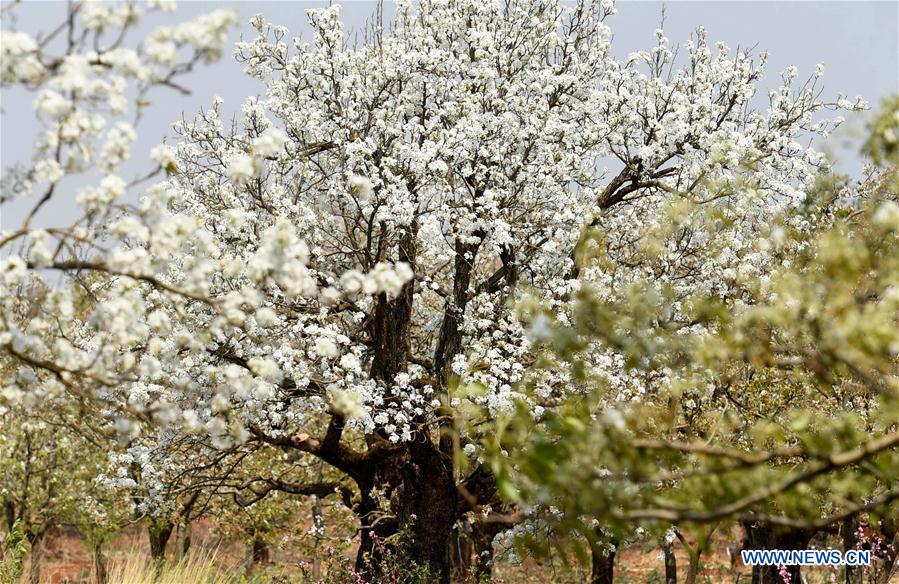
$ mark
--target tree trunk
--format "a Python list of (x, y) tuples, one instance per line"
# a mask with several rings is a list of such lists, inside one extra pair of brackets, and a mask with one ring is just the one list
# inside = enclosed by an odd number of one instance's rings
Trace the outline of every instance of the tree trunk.
[(690, 554), (687, 571), (685, 578), (685, 584), (696, 584), (699, 570), (700, 555), (701, 553), (698, 549), (695, 554)]
[[(435, 445), (426, 426), (422, 425), (400, 453), (378, 464), (369, 476), (355, 477), (363, 497), (359, 509), (362, 525), (362, 534), (356, 566), (377, 582), (377, 575), (386, 567), (381, 565), (386, 545), (390, 546), (390, 556), (429, 571), (434, 582), (450, 582), (450, 541), (456, 517), (456, 489), (452, 469), (452, 455)], [(374, 380), (390, 386), (398, 373), (406, 371), (411, 350), (411, 329), (414, 294), (414, 280), (407, 283), (393, 300), (382, 294), (376, 298), (372, 318), (368, 328), (374, 350), (369, 375)], [(398, 245), (398, 259), (415, 268), (417, 251), (416, 244), (418, 224), (413, 222), (402, 236)], [(460, 336), (455, 327), (448, 336), (444, 330), (438, 343), (436, 363), (442, 363), (458, 352), (452, 342)], [(376, 486), (390, 502), (391, 509), (382, 514), (371, 491)], [(458, 324), (457, 307), (448, 307), (444, 323)], [(408, 535), (407, 541), (397, 541), (387, 544), (385, 537), (397, 533)], [(467, 293), (468, 279), (455, 284)], [(471, 266), (467, 265), (461, 271), (470, 275)], [(384, 437), (370, 437), (372, 444)], [(445, 378), (439, 378), (440, 384), (445, 387)], [(466, 296), (460, 290), (456, 297)]]
[[(789, 550), (806, 549), (814, 533), (803, 530), (789, 530), (776, 528), (772, 525), (761, 522), (741, 522), (746, 534), (744, 549), (751, 549), (770, 550), (774, 549)], [(783, 584), (784, 579), (781, 574), (781, 566), (752, 566), (752, 584)], [(800, 566), (786, 566), (786, 572), (793, 584), (798, 584), (802, 581)]]
[(262, 536), (254, 535), (251, 546), (251, 565), (255, 568), (268, 564), (270, 561), (270, 549), (268, 544)]
[(157, 523), (153, 522), (148, 525), (148, 534), (151, 558), (156, 565), (160, 565), (165, 559), (166, 547), (175, 526), (170, 522)]
[(451, 542), (452, 582), (492, 582), (493, 539), (496, 534), (506, 529), (507, 525), (492, 523), (471, 522), (467, 520), (459, 519), (454, 530)]
[[(856, 534), (858, 527), (858, 520), (856, 516), (851, 516), (844, 519), (841, 523), (840, 527), (843, 550), (844, 553), (849, 550), (855, 549), (858, 542)], [(863, 577), (863, 569), (860, 567), (846, 565), (845, 568), (845, 584), (861, 584)]]
[(43, 564), (44, 546), (43, 546), (45, 531), (31, 532), (26, 534), (30, 547), (29, 578), (29, 584), (40, 584), (40, 572)]
[(179, 559), (183, 559), (188, 556), (192, 542), (192, 522), (186, 521), (178, 524), (176, 540), (176, 552)]
[(613, 584), (614, 580), (614, 565), (617, 552), (617, 540), (600, 539), (590, 543), (592, 558), (591, 575), (590, 584)]
[(411, 464), (405, 468), (404, 493), (410, 500), (408, 504), (400, 504), (400, 510), (411, 510), (409, 517), (400, 516), (400, 528), (408, 526), (413, 534), (410, 549), (410, 559), (428, 570), (436, 582), (450, 582), (451, 569), (450, 544), (456, 519), (457, 494), (452, 475), (452, 465), (429, 439), (425, 442), (414, 441), (410, 446)]
[(102, 544), (95, 546), (91, 551), (92, 564), (91, 571), (91, 584), (107, 584), (108, 578), (107, 560), (102, 551)]
[(661, 540), (661, 546), (664, 557), (665, 579), (665, 584), (677, 584), (677, 568), (676, 557), (673, 548), (673, 542), (668, 542), (664, 535)]
[(887, 541), (893, 546), (892, 549), (888, 549), (884, 562), (883, 571), (878, 579), (877, 584), (889, 584), (893, 582), (899, 581), (899, 579), (892, 578), (899, 573), (899, 563), (895, 562), (899, 553), (899, 533), (890, 532), (890, 536)]
[(713, 526), (703, 541), (697, 541), (695, 544), (691, 545), (679, 529), (675, 528), (675, 535), (682, 545), (688, 556), (688, 566), (685, 578), (685, 584), (695, 584), (698, 576), (701, 555), (706, 541), (711, 537), (717, 526)]
[(11, 501), (4, 501), (4, 514), (6, 522), (7, 532), (11, 531), (16, 521), (16, 512), (14, 503)]
[(453, 582), (468, 582), (473, 575), (476, 568), (475, 564), (472, 558), (478, 553), (475, 550), (475, 542), (470, 524), (466, 523), (457, 525), (454, 529), (450, 544), (450, 551), (452, 563), (452, 578)]
[[(402, 454), (380, 462), (373, 484), (365, 480), (357, 481), (362, 498), (357, 511), (361, 521), (361, 537), (355, 568), (370, 581), (382, 581), (388, 578), (387, 571), (414, 567), (428, 570), (431, 582), (449, 582), (451, 577), (450, 545), (457, 514), (457, 494), (450, 464), (426, 434), (422, 434), (407, 445)], [(390, 503), (390, 509), (382, 509), (371, 494), (373, 490), (380, 492)], [(385, 556), (389, 556), (393, 565), (399, 562), (399, 566), (383, 564)]]

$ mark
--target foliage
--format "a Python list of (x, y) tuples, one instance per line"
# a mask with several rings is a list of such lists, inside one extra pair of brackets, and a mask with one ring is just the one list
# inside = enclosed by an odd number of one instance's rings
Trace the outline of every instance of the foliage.
[[(768, 220), (747, 254), (774, 251), (775, 262), (762, 276), (734, 274), (735, 296), (702, 293), (682, 297), (651, 279), (631, 283), (617, 296), (586, 286), (576, 294), (570, 320), (553, 319), (542, 304), (531, 298), (519, 308), (541, 333), (544, 351), (534, 369), (538, 380), (543, 369), (568, 371), (584, 394), (545, 414), (535, 426), (528, 401), (483, 436), (503, 494), (530, 511), (530, 520), (547, 523), (560, 533), (574, 531), (593, 541), (600, 532), (627, 538), (637, 524), (662, 533), (669, 526), (730, 521), (767, 522), (795, 529), (819, 529), (861, 513), (874, 525), (882, 517), (894, 520), (899, 480), (896, 422), (899, 417), (899, 295), (899, 206), (896, 201), (896, 168), (873, 169), (865, 182), (848, 189), (831, 180), (820, 183), (804, 206)], [(609, 347), (620, 353), (631, 378), (644, 381), (647, 392), (638, 400), (621, 400), (609, 370), (595, 365), (593, 355)], [(594, 238), (583, 243), (592, 250), (587, 261), (605, 267), (611, 263)], [(690, 219), (718, 216), (721, 207), (690, 206)], [(666, 226), (646, 233), (647, 247), (666, 235)], [(547, 541), (525, 535), (521, 540), (540, 550)], [(895, 112), (887, 110), (878, 119), (892, 120)]]
[(899, 96), (895, 95), (884, 100), (881, 114), (874, 119), (870, 126), (870, 137), (865, 146), (866, 153), (876, 164), (890, 164), (895, 167), (899, 165)]
[(23, 570), (25, 557), (27, 553), (27, 541), (21, 523), (16, 521), (2, 538), (2, 547), (0, 555), (0, 583), (4, 584), (18, 582)]

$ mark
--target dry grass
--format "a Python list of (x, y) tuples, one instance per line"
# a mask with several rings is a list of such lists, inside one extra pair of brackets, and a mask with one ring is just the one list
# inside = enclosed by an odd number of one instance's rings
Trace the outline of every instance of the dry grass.
[(221, 570), (221, 562), (217, 562), (217, 555), (215, 551), (208, 553), (199, 552), (190, 554), (176, 563), (165, 563), (157, 570), (152, 561), (148, 560), (146, 553), (133, 551), (110, 562), (108, 582), (112, 584), (182, 584), (186, 583), (207, 584), (232, 584), (235, 580), (233, 576)]

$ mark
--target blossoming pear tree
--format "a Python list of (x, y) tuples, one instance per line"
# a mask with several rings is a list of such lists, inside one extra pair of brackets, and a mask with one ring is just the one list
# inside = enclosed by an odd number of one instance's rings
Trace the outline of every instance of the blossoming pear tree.
[[(480, 411), (482, 426), (525, 399), (535, 419), (583, 393), (584, 387), (564, 371), (546, 371), (527, 393), (518, 388), (548, 324), (523, 321), (511, 304), (525, 291), (540, 292), (556, 319), (569, 319), (572, 296), (587, 282), (598, 287), (650, 276), (682, 298), (697, 290), (732, 297), (746, 276), (765, 269), (774, 253), (750, 253), (756, 227), (783, 210), (800, 206), (813, 179), (827, 169), (823, 156), (802, 144), (840, 122), (820, 116), (824, 110), (863, 108), (861, 100), (820, 101), (819, 71), (802, 84), (794, 67), (783, 72), (781, 87), (758, 96), (766, 56), (710, 44), (700, 28), (678, 58), (661, 30), (653, 48), (618, 59), (612, 55), (611, 2), (583, 0), (571, 5), (551, 0), (400, 2), (391, 25), (374, 24), (356, 43), (341, 24), (339, 6), (308, 11), (311, 37), (289, 40), (287, 30), (255, 16), (256, 38), (239, 44), (235, 55), (265, 93), (248, 99), (234, 122), (224, 120), (222, 100), (174, 126), (178, 138), (152, 152), (166, 179), (146, 187), (138, 206), (117, 203), (129, 184), (114, 173), (133, 134), (124, 126), (109, 129), (108, 148), (84, 139), (103, 133), (99, 108), (122, 84), (106, 76), (133, 76), (167, 84), (168, 74), (110, 64), (105, 53), (74, 48), (52, 68), (37, 41), (21, 38), (2, 49), (11, 56), (3, 80), (47, 86), (37, 101), (48, 126), (34, 168), (16, 176), (15, 196), (48, 182), (40, 201), (50, 200), (63, 173), (95, 164), (106, 177), (77, 195), (85, 215), (70, 227), (34, 230), (30, 221), (0, 237), (3, 254), (0, 347), (24, 372), (2, 386), (5, 398), (38, 405), (47, 392), (65, 392), (104, 404), (125, 443), (147, 433), (202, 435), (218, 450), (237, 453), (263, 443), (326, 462), (355, 492), (350, 502), (361, 524), (358, 568), (378, 565), (381, 542), (400, 532), (410, 534), (409, 561), (444, 582), (450, 578), (454, 526), (468, 514), (486, 516), (499, 500), (491, 468), (481, 462), (478, 441), (454, 422), (461, 412)], [(44, 313), (26, 324), (17, 317), (17, 288), (36, 274), (57, 271), (70, 276), (71, 285), (53, 290)], [(592, 356), (624, 399), (639, 399), (642, 392), (621, 351), (607, 350)], [(614, 274), (584, 268), (576, 250), (585, 229), (602, 233), (617, 265)], [(231, 21), (223, 15), (193, 25), (206, 34), (163, 33), (148, 57), (157, 60), (184, 44), (201, 43)], [(711, 221), (709, 213), (666, 224), (678, 204), (713, 207), (722, 228), (718, 238), (690, 239), (689, 221)], [(645, 229), (671, 228), (659, 266), (642, 261)], [(81, 285), (96, 301), (86, 318), (71, 319), (70, 296)], [(319, 492), (315, 484), (269, 484), (275, 490)], [(99, 284), (80, 284), (87, 273), (100, 273)], [(690, 263), (689, 278), (670, 267)]]
[[(122, 212), (121, 201), (127, 190), (153, 178), (159, 170), (126, 181), (121, 167), (129, 158), (138, 123), (157, 87), (189, 94), (179, 81), (196, 66), (214, 61), (222, 55), (228, 31), (236, 22), (236, 13), (222, 9), (173, 26), (158, 26), (140, 43), (133, 40), (146, 12), (171, 13), (175, 2), (158, 0), (142, 5), (133, 2), (113, 4), (70, 2), (63, 6), (60, 25), (36, 37), (16, 30), (16, 2), (2, 6), (3, 31), (0, 35), (0, 87), (34, 92), (34, 107), (40, 126), (31, 158), (3, 169), (0, 203), (16, 202), (27, 210), (19, 228), (0, 233), (4, 268), (0, 340), (14, 350), (0, 354), (5, 380), (0, 398), (0, 417), (4, 426), (4, 479), (3, 496), (8, 520), (20, 524), (31, 546), (30, 579), (39, 579), (41, 542), (49, 529), (61, 521), (80, 526), (99, 565), (103, 540), (128, 520), (128, 508), (117, 493), (94, 481), (115, 448), (113, 396), (99, 394), (88, 384), (78, 383), (78, 357), (68, 351), (89, 346), (91, 333), (84, 325), (98, 305), (91, 288), (103, 288), (110, 283), (104, 272), (73, 271), (63, 287), (42, 284), (49, 271), (39, 271), (53, 256), (73, 259), (83, 243), (100, 236), (107, 218)], [(76, 199), (84, 215), (55, 226), (46, 213), (59, 198)], [(25, 350), (31, 357), (56, 366), (23, 367), (16, 351)], [(24, 271), (21, 255), (26, 249), (33, 270)], [(4, 208), (4, 229), (9, 227), (9, 208)]]
[[(0, 406), (0, 455), (3, 461), (3, 471), (0, 475), (0, 507), (3, 513), (3, 529), (6, 535), (20, 530), (31, 551), (28, 564), (28, 582), (36, 584), (48, 576), (43, 570), (46, 544), (53, 530), (65, 525), (78, 527), (85, 534), (87, 545), (98, 565), (103, 562), (102, 545), (109, 534), (127, 520), (122, 511), (126, 506), (117, 494), (101, 487), (93, 481), (102, 469), (109, 444), (92, 417), (85, 420), (74, 403), (61, 396), (46, 398), (40, 409), (23, 406)], [(5, 574), (7, 581), (18, 581), (19, 574)], [(0, 566), (8, 561), (5, 550), (0, 555)], [(10, 374), (5, 366), (0, 368), (6, 374)]]

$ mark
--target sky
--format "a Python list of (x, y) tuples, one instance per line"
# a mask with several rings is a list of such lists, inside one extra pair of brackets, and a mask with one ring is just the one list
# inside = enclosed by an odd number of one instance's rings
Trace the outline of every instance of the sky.
[[(652, 48), (664, 9), (664, 33), (673, 43), (684, 42), (699, 25), (704, 26), (711, 41), (721, 41), (733, 48), (755, 47), (754, 52), (769, 52), (768, 76), (760, 84), (761, 96), (779, 83), (778, 73), (790, 64), (799, 67), (800, 80), (812, 74), (818, 62), (825, 65), (824, 97), (861, 95), (874, 106), (889, 94), (899, 91), (899, 0), (869, 1), (785, 1), (671, 0), (667, 2), (626, 0), (617, 3), (619, 13), (607, 21), (614, 33), (613, 52), (621, 58), (636, 50)], [(149, 169), (149, 150), (171, 134), (171, 124), (183, 115), (190, 117), (218, 95), (225, 99), (225, 112), (237, 112), (245, 98), (265, 92), (261, 82), (246, 76), (228, 52), (217, 64), (201, 67), (181, 81), (193, 91), (188, 97), (162, 87), (149, 94), (152, 102), (137, 129), (138, 139), (123, 173), (127, 179)], [(242, 25), (231, 33), (230, 43), (255, 36), (247, 21), (261, 11), (271, 23), (287, 26), (293, 36), (309, 37), (304, 10), (328, 3), (292, 0), (246, 1), (181, 1), (174, 13), (147, 16), (134, 38), (147, 33), (159, 24), (173, 24), (217, 8), (237, 8)], [(0, 89), (0, 168), (29, 160), (31, 139), (40, 130), (31, 103), (35, 95), (23, 89)], [(28, 0), (17, 8), (17, 29), (31, 34), (54, 29), (65, 16), (65, 3), (59, 0)], [(863, 118), (848, 118), (845, 129), (827, 143), (815, 146), (832, 154), (839, 160), (838, 170), (851, 173), (860, 169), (861, 159), (856, 155)], [(64, 224), (75, 212), (75, 193), (81, 185), (73, 178), (33, 222), (34, 228)], [(377, 2), (370, 0), (340, 2), (347, 30), (361, 28), (376, 10)], [(0, 231), (16, 228), (35, 200), (11, 201), (0, 206)], [(392, 12), (386, 0), (385, 20)]]

